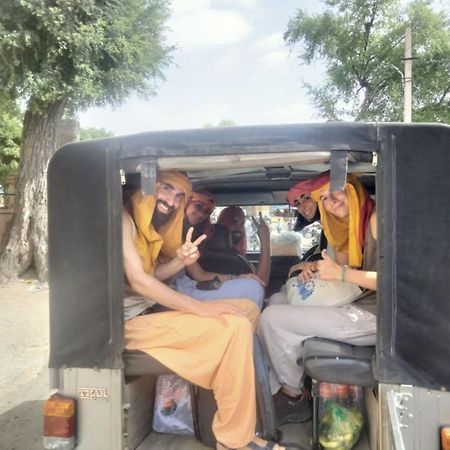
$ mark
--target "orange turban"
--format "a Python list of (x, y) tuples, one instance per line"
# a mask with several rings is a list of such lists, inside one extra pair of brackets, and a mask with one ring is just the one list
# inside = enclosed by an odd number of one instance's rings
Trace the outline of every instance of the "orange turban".
[(192, 193), (188, 203), (195, 202), (197, 202), (201, 203), (209, 212), (209, 216), (211, 214), (215, 207), (215, 202), (213, 197), (213, 195), (206, 191), (198, 192), (192, 192)]
[[(221, 211), (217, 220), (217, 223), (227, 226), (229, 228), (233, 223), (235, 218), (240, 218), (245, 219), (245, 214), (243, 209), (237, 206), (229, 206)], [(241, 230), (241, 238), (238, 243), (234, 244), (234, 249), (244, 257), (246, 253), (246, 236), (245, 229), (243, 226)]]
[(326, 171), (315, 177), (316, 178), (306, 180), (301, 182), (289, 189), (287, 196), (290, 206), (295, 207), (295, 200), (299, 197), (304, 194), (311, 194), (311, 192), (321, 186), (329, 180), (329, 171)]

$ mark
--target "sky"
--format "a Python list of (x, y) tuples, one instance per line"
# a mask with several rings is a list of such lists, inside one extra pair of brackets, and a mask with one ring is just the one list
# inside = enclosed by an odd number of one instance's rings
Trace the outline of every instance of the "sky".
[(207, 124), (216, 125), (222, 120), (230, 120), (239, 125), (272, 124), (322, 121), (310, 103), (301, 81), (314, 81), (324, 70), (319, 67), (301, 66), (297, 57), (298, 50), (291, 51), (282, 39), (289, 20), (301, 6), (310, 13), (319, 12), (322, 4), (316, 0), (172, 0), (172, 15), (168, 23), (168, 42), (177, 46), (171, 66), (164, 71), (166, 80), (159, 82), (156, 96), (144, 101), (132, 95), (121, 107), (91, 108), (80, 114), (81, 127), (103, 128), (118, 135), (157, 130), (200, 128)]
[[(319, 63), (312, 66), (301, 65), (297, 56), (301, 48), (290, 49), (283, 39), (289, 20), (295, 16), (297, 10), (301, 8), (311, 14), (320, 13), (325, 5), (319, 0), (172, 0), (172, 14), (168, 24), (168, 43), (176, 45), (172, 65), (163, 71), (167, 80), (159, 82), (156, 96), (144, 101), (132, 96), (119, 107), (92, 108), (79, 115), (81, 127), (103, 128), (118, 135), (158, 130), (200, 128), (206, 125), (217, 125), (223, 120), (230, 120), (239, 125), (257, 125), (324, 121), (311, 103), (301, 81), (316, 83), (326, 72)], [(450, 7), (450, 0), (433, 0), (433, 6), (437, 9), (447, 11)], [(405, 5), (409, 0), (401, 0)]]

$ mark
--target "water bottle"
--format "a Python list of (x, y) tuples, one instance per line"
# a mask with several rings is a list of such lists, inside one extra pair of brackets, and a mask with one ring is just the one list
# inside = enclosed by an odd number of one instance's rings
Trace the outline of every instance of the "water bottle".
[(349, 385), (342, 384), (338, 384), (337, 386), (336, 384), (336, 393), (337, 401), (338, 405), (348, 408), (350, 404), (349, 397)]
[(362, 386), (353, 385), (349, 385), (348, 388), (349, 395), (350, 405), (351, 408), (355, 408), (362, 412), (363, 412), (364, 404), (364, 390)]
[(336, 391), (335, 389), (336, 385), (330, 383), (324, 382), (320, 382), (319, 385), (319, 421), (321, 420), (325, 412), (325, 406), (326, 402), (332, 401), (336, 401)]

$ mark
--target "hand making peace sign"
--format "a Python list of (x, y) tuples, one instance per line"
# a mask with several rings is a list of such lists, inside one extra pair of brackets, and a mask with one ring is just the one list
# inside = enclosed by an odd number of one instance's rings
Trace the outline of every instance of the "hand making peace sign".
[(197, 261), (200, 255), (198, 250), (198, 246), (207, 238), (206, 234), (204, 234), (199, 237), (193, 242), (192, 242), (193, 227), (190, 227), (186, 235), (186, 239), (184, 244), (179, 248), (176, 251), (177, 256), (180, 260), (185, 266), (190, 265)]
[(263, 243), (265, 242), (270, 244), (270, 230), (269, 228), (264, 220), (260, 214), (259, 219), (259, 223), (252, 215), (251, 219), (256, 229), (260, 242)]

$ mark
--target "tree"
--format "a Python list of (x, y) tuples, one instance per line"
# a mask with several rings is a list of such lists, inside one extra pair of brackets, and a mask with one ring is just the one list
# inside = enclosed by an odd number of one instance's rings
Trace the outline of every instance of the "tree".
[(232, 127), (237, 125), (233, 120), (229, 119), (223, 119), (216, 125), (214, 125), (210, 123), (205, 124), (203, 127), (204, 128), (212, 128), (217, 127), (221, 128), (226, 127)]
[(19, 111), (16, 105), (11, 101), (1, 96), (0, 99), (0, 184), (2, 184), (8, 177), (16, 175), (19, 163), (21, 130), (21, 119)]
[(236, 126), (236, 124), (233, 120), (227, 119), (223, 119), (218, 123), (217, 127), (231, 127)]
[(402, 81), (404, 45), (404, 35), (407, 25), (411, 24), (413, 35), (413, 121), (450, 122), (450, 19), (442, 12), (433, 11), (428, 0), (419, 0), (409, 4), (404, 11), (400, 0), (326, 0), (326, 12), (316, 15), (308, 15), (301, 9), (289, 23), (285, 36), (286, 42), (293, 47), (299, 43), (303, 45), (299, 58), (301, 62), (308, 64), (318, 61), (325, 63), (327, 74), (320, 85), (304, 83), (316, 106), (324, 117), (332, 120), (401, 121), (403, 108), (403, 87)]
[(146, 97), (155, 93), (157, 80), (163, 78), (162, 69), (170, 63), (171, 47), (165, 43), (165, 24), (169, 13), (165, 0), (76, 0), (3, 0), (0, 4), (0, 82), (8, 95), (26, 101), (19, 172), (17, 183), (16, 213), (7, 243), (0, 257), (1, 282), (13, 279), (22, 273), (33, 263), (40, 280), (47, 278), (46, 176), (48, 161), (56, 150), (57, 125), (64, 116), (91, 105), (118, 104), (132, 92)]
[(85, 140), (101, 138), (106, 137), (110, 137), (114, 136), (114, 133), (110, 131), (100, 128), (89, 127), (87, 128), (81, 128), (80, 133), (80, 140)]

